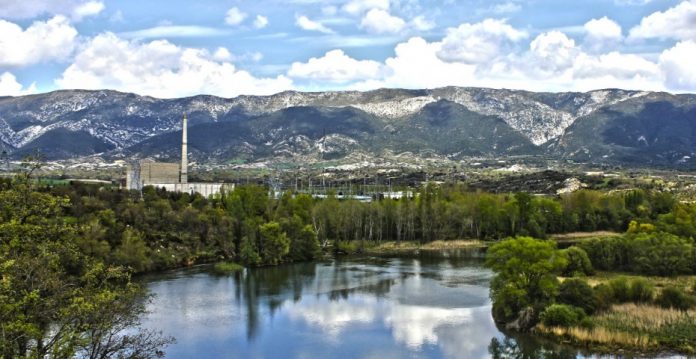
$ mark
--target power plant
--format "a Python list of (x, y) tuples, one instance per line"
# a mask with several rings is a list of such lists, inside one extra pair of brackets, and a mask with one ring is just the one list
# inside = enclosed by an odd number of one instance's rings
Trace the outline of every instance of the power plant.
[(198, 193), (206, 197), (212, 195), (220, 193), (223, 189), (230, 190), (234, 189), (234, 184), (216, 183), (188, 183), (188, 161), (187, 118), (184, 113), (182, 124), (182, 135), (181, 160), (179, 164), (158, 162), (150, 159), (142, 159), (128, 165), (126, 176), (126, 188), (130, 190), (136, 190), (141, 191), (144, 186), (152, 186), (158, 188), (163, 188), (168, 191), (175, 192)]

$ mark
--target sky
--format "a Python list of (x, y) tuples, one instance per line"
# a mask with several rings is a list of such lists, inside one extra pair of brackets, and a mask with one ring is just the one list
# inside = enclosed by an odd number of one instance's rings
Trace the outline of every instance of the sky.
[(190, 1), (181, 0), (0, 0), (0, 96), (15, 96), (64, 89), (111, 89), (163, 98), (210, 94), (228, 98), (243, 95), (267, 95), (283, 91), (370, 90), (380, 88), (431, 88), (457, 86), (503, 88), (558, 92), (616, 88), (692, 93), (696, 92), (696, 0), (325, 0)]

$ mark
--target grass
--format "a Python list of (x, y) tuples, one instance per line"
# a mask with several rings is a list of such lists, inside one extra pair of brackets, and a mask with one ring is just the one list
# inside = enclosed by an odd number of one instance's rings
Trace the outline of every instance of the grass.
[(683, 311), (662, 308), (655, 305), (631, 304), (625, 304), (615, 305), (608, 311), (590, 317), (591, 325), (583, 327), (547, 327), (540, 324), (535, 328), (539, 333), (565, 339), (577, 344), (597, 347), (608, 350), (617, 349), (625, 349), (646, 352), (653, 352), (662, 351), (666, 349), (688, 354), (696, 354), (696, 310)]
[(654, 285), (659, 292), (663, 288), (671, 286), (685, 291), (686, 292), (692, 292), (696, 283), (696, 275), (682, 275), (669, 277), (653, 276), (649, 276), (611, 272), (597, 272), (596, 274), (585, 278), (591, 286), (595, 286), (599, 284), (606, 283), (618, 277), (623, 277), (630, 281), (631, 280), (640, 278), (644, 278)]
[(449, 240), (447, 241), (439, 240), (423, 244), (413, 241), (403, 241), (399, 243), (394, 241), (384, 242), (373, 247), (365, 248), (366, 253), (376, 255), (402, 254), (413, 253), (422, 250), (428, 251), (465, 249), (474, 248), (481, 248), (486, 247), (485, 242), (473, 239), (471, 240)]
[(219, 262), (214, 265), (213, 270), (216, 274), (223, 275), (225, 275), (237, 272), (242, 270), (245, 268), (241, 265), (233, 262)]

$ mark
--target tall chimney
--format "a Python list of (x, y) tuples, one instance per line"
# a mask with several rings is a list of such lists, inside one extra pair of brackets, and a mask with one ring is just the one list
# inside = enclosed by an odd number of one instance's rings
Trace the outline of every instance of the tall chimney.
[(183, 117), (182, 132), (182, 152), (181, 156), (180, 175), (180, 183), (184, 184), (187, 183), (187, 168), (188, 164), (187, 159), (187, 118), (185, 113)]

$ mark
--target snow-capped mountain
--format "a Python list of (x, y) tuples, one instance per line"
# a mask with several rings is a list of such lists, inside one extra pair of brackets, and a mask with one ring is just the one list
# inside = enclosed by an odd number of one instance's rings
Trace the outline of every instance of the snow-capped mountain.
[(696, 130), (692, 133), (684, 131), (696, 126), (696, 96), (619, 90), (601, 90), (584, 93), (538, 93), (523, 91), (474, 88), (447, 87), (429, 90), (384, 89), (365, 92), (321, 92), (307, 93), (290, 91), (268, 96), (242, 96), (230, 99), (204, 95), (179, 99), (161, 99), (111, 91), (61, 91), (29, 96), (0, 98), (0, 139), (13, 157), (20, 157), (39, 149), (47, 158), (60, 159), (99, 154), (106, 156), (166, 156), (175, 144), (183, 113), (188, 114), (191, 152), (202, 160), (257, 159), (272, 156), (345, 156), (354, 152), (377, 157), (389, 153), (433, 153), (451, 158), (473, 155), (541, 154), (592, 161), (627, 161), (645, 156), (646, 162), (677, 164), (687, 163), (696, 156)]

